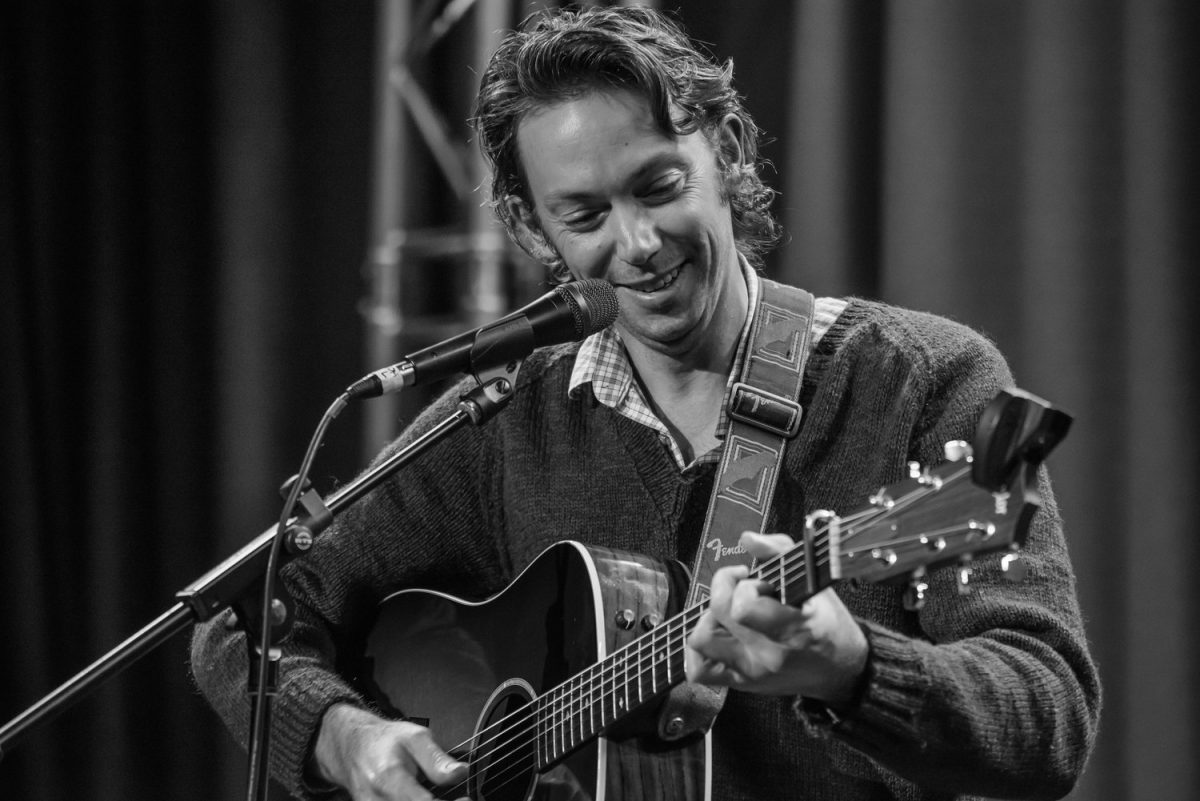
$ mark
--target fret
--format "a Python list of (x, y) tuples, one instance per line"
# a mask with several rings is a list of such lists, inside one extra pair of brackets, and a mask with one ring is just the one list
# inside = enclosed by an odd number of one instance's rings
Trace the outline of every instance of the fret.
[(673, 626), (676, 643), (668, 646), (669, 651), (667, 660), (668, 670), (672, 684), (680, 683), (686, 679), (685, 670), (686, 637), (692, 626), (699, 620), (699, 607), (684, 615), (683, 619)]
[(617, 705), (617, 665), (611, 660), (606, 660), (604, 679), (604, 692), (607, 723), (611, 723), (616, 720), (620, 712)]
[(642, 689), (643, 667), (644, 648), (645, 644), (639, 640), (628, 654), (630, 702), (629, 709), (637, 708), (644, 701), (644, 693)]
[(621, 695), (618, 684), (618, 671), (619, 665), (610, 658), (610, 668), (606, 677), (606, 684), (608, 696), (610, 700), (610, 720), (615, 721), (621, 716), (622, 712), (620, 704)]
[(551, 753), (556, 760), (563, 752), (562, 730), (559, 729), (558, 724), (559, 715), (562, 715), (562, 699), (559, 698), (559, 692), (557, 687), (551, 692), (550, 707), (550, 733)]
[(630, 662), (631, 674), (631, 698), (630, 709), (635, 708), (641, 705), (646, 698), (642, 686), (644, 672), (643, 667), (643, 662), (645, 650), (645, 643), (639, 641), (631, 655), (637, 657)]
[(650, 667), (649, 671), (651, 696), (656, 696), (667, 689), (666, 676), (666, 658), (668, 651), (664, 646), (662, 633), (666, 626), (660, 626), (653, 630), (649, 639), (650, 643)]
[(546, 701), (544, 697), (534, 700), (535, 711), (534, 715), (537, 747), (536, 752), (541, 768), (551, 763), (551, 754), (549, 748), (549, 739), (547, 729)]
[(662, 664), (659, 642), (661, 635), (661, 627), (657, 627), (651, 631), (649, 639), (651, 643), (651, 667), (650, 671), (651, 689), (651, 695), (657, 695), (659, 691), (660, 683), (659, 677)]
[(564, 730), (564, 723), (565, 719), (564, 706), (561, 688), (556, 688), (554, 702), (553, 729), (554, 727), (554, 743), (555, 759), (559, 758), (564, 752), (565, 745)]
[(669, 641), (670, 626), (664, 625), (654, 632), (655, 651), (653, 675), (656, 694), (666, 691), (671, 686), (670, 677), (671, 672), (669, 657), (670, 652)]
[(670, 659), (670, 655), (673, 651), (672, 644), (672, 638), (678, 626), (674, 624), (668, 624), (665, 634), (665, 647), (668, 657), (664, 661), (666, 672), (666, 682), (669, 686), (673, 686), (676, 682), (676, 677), (673, 671), (673, 660)]
[(621, 664), (622, 668), (621, 675), (622, 709), (627, 714), (636, 704), (635, 699), (631, 696), (631, 692), (636, 664), (629, 656), (636, 653), (636, 648), (626, 648), (621, 651)]
[(563, 754), (572, 750), (579, 744), (576, 727), (577, 706), (578, 704), (576, 687), (577, 681), (573, 678), (564, 686), (562, 699), (563, 713)]
[(567, 683), (562, 702), (563, 742), (563, 752), (565, 753), (571, 750), (574, 745), (574, 724), (573, 720), (574, 710), (574, 696), (572, 692), (572, 679)]
[(569, 681), (563, 687), (561, 703), (562, 747), (562, 754), (569, 751), (574, 747), (573, 725), (573, 695), (571, 691), (571, 682)]
[(777, 580), (770, 581), (778, 590), (780, 603), (784, 605), (788, 605), (788, 598), (792, 595), (789, 586), (784, 558), (780, 557), (767, 563), (778, 568), (779, 576)]
[(572, 701), (571, 705), (572, 711), (571, 718), (572, 722), (571, 735), (572, 749), (584, 742), (586, 735), (584, 721), (584, 715), (585, 709), (582, 698), (582, 692), (583, 684), (582, 677), (577, 674), (572, 683)]
[(597, 680), (595, 675), (596, 671), (595, 665), (587, 671), (588, 676), (585, 683), (587, 688), (586, 702), (588, 713), (588, 737), (595, 735), (599, 730), (596, 719), (596, 710), (597, 706), (596, 697), (596, 688)]
[(818, 510), (805, 517), (804, 537), (794, 549), (771, 560), (761, 571), (777, 592), (781, 603), (795, 606), (820, 589), (822, 585), (818, 583), (815, 568), (819, 564), (822, 552), (825, 548), (828, 528), (822, 526), (834, 515), (826, 510)]

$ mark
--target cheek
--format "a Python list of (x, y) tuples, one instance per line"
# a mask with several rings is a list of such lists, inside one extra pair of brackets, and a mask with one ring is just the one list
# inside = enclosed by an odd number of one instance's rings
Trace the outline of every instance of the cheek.
[(665, 239), (680, 242), (694, 242), (701, 239), (707, 239), (713, 231), (720, 228), (724, 217), (728, 217), (728, 210), (722, 217), (721, 210), (716, 205), (689, 198), (681, 200), (662, 209), (656, 220), (656, 226), (661, 236)]
[(590, 238), (586, 240), (573, 238), (559, 242), (558, 249), (569, 271), (575, 279), (594, 278), (605, 278), (608, 270), (609, 262), (608, 254), (610, 250), (604, 246), (603, 241), (597, 237), (594, 241)]

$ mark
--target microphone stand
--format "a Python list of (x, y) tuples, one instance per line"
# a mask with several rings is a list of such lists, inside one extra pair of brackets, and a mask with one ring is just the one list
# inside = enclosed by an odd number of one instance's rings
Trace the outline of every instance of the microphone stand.
[[(257, 603), (272, 546), (278, 528), (276, 524), (176, 594), (177, 601), (173, 606), (9, 722), (0, 728), (0, 759), (10, 747), (37, 726), (49, 721), (96, 687), (192, 624), (206, 621), (229, 606), (236, 610), (239, 625), (246, 630), (252, 656), (256, 650), (255, 629), (261, 632)], [(381, 482), (449, 434), (468, 424), (483, 425), (508, 404), (512, 397), (514, 381), (522, 360), (514, 359), (506, 365), (475, 373), (479, 384), (461, 398), (457, 409), (441, 422), (384, 461), (360, 475), (324, 501), (310, 488), (299, 497), (306, 514), (292, 519), (285, 532), (285, 547), (281, 554), (281, 564), (309, 549), (315, 536), (328, 527), (336, 515), (366, 495)], [(291, 603), (281, 585), (271, 607), (272, 642), (279, 640), (291, 626)], [(252, 736), (265, 739), (269, 734), (269, 725), (266, 721)], [(276, 670), (278, 653), (267, 653), (268, 658), (274, 657)], [(265, 792), (265, 780), (258, 786)]]

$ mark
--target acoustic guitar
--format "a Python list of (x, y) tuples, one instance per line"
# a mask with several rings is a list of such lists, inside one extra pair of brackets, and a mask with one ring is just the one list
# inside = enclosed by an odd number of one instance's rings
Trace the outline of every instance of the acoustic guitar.
[[(484, 602), (472, 602), (429, 590), (404, 590), (386, 598), (366, 647), (366, 689), (385, 710), (428, 726), (440, 744), (471, 767), (466, 785), (439, 791), (447, 798), (469, 797), (475, 801), (618, 801), (651, 797), (669, 801), (708, 798), (711, 757), (708, 735), (667, 743), (656, 738), (656, 712), (669, 689), (684, 682), (685, 639), (706, 608), (705, 602), (670, 616), (670, 569), (644, 556), (568, 541), (547, 548), (507, 588)], [(947, 452), (964, 457), (930, 470), (911, 465), (909, 479), (877, 490), (864, 506), (844, 516), (819, 511), (809, 516), (802, 540), (791, 551), (756, 565), (751, 574), (770, 585), (781, 602), (796, 605), (835, 581), (906, 582), (905, 603), (914, 609), (924, 601), (927, 569), (957, 564), (961, 591), (969, 589), (971, 559), (999, 551), (1003, 568), (1014, 577), (1021, 572), (1017, 554), (1038, 503), (1035, 470), (1065, 432), (1071, 418), (1026, 393), (1008, 389), (984, 411), (973, 447), (953, 442)]]

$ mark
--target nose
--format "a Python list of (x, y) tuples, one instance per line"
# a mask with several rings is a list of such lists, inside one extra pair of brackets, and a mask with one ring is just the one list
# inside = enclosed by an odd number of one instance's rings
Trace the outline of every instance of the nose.
[(661, 238), (649, 209), (632, 203), (629, 207), (614, 209), (616, 243), (615, 248), (617, 258), (635, 266), (641, 266), (648, 263), (661, 247)]

